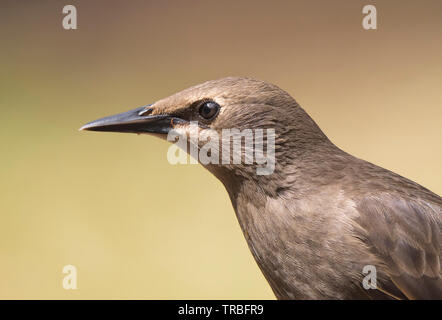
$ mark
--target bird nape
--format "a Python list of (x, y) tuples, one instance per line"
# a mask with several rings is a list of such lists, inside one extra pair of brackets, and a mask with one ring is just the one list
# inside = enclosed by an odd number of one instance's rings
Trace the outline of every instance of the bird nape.
[[(262, 81), (246, 78), (229, 77), (200, 84), (149, 105), (128, 112), (94, 121), (83, 126), (81, 130), (154, 134), (169, 140), (170, 135), (184, 139), (199, 152), (199, 161), (224, 184), (251, 252), (278, 299), (442, 299), (441, 247), (442, 201), (441, 197), (416, 183), (387, 170), (353, 156), (336, 147), (290, 95), (276, 86)], [(262, 154), (270, 155), (271, 170), (261, 171), (263, 163), (259, 161)], [(239, 137), (239, 147), (231, 152), (230, 140)], [(207, 138), (193, 141), (191, 137), (194, 132)], [(264, 141), (268, 147), (263, 151)]]

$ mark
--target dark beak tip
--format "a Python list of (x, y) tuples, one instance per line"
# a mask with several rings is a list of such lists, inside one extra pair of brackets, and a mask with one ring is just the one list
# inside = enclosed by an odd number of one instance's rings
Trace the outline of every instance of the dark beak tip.
[(166, 114), (160, 115), (150, 115), (152, 109), (148, 108), (150, 105), (134, 109), (129, 111), (114, 115), (95, 120), (84, 125), (78, 131), (93, 131), (110, 132), (133, 133), (167, 133), (171, 128), (171, 116)]
[(82, 131), (105, 131), (118, 132), (118, 130), (109, 130), (113, 127), (117, 127), (118, 126), (123, 127), (123, 126), (140, 120), (141, 113), (146, 112), (146, 108), (151, 105), (146, 105), (148, 106), (143, 106), (129, 111), (118, 114), (113, 115), (98, 119), (87, 123), (77, 130)]
[(93, 123), (95, 122), (89, 122), (91, 123), (87, 123), (78, 129), (78, 131), (95, 131), (94, 128), (95, 126), (96, 128), (96, 124)]

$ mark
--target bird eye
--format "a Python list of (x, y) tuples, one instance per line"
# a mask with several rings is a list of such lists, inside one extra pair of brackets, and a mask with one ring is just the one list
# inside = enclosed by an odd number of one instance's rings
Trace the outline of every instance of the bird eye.
[(204, 102), (199, 108), (199, 113), (203, 118), (208, 120), (211, 119), (212, 119), (218, 114), (220, 107), (216, 102), (210, 101), (206, 101), (208, 102)]

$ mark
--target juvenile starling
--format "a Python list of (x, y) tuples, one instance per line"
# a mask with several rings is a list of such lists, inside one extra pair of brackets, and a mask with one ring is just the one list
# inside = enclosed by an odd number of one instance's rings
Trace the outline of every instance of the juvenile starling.
[[(275, 162), (272, 174), (256, 174), (257, 163), (203, 163), (225, 186), (250, 250), (278, 299), (442, 299), (441, 246), (442, 212), (442, 199), (436, 194), (408, 179), (344, 152), (332, 143), (310, 117), (289, 94), (274, 85), (253, 79), (229, 77), (200, 84), (144, 107), (94, 121), (83, 126), (82, 130), (155, 134), (165, 138), (170, 131), (178, 128), (188, 134), (193, 121), (198, 121), (198, 130), (212, 129), (222, 136), (222, 129), (235, 128), (240, 130), (275, 129)], [(363, 283), (367, 265), (375, 270), (375, 283), (367, 288)], [(202, 149), (199, 141), (197, 147)]]

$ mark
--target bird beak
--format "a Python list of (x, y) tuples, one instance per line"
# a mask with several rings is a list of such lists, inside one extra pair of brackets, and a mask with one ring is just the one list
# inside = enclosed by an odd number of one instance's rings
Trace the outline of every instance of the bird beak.
[(167, 134), (172, 129), (174, 124), (182, 123), (184, 120), (166, 114), (162, 115), (150, 115), (151, 111), (150, 104), (133, 110), (99, 119), (88, 123), (79, 129), (80, 130), (112, 132), (135, 133), (146, 133)]

